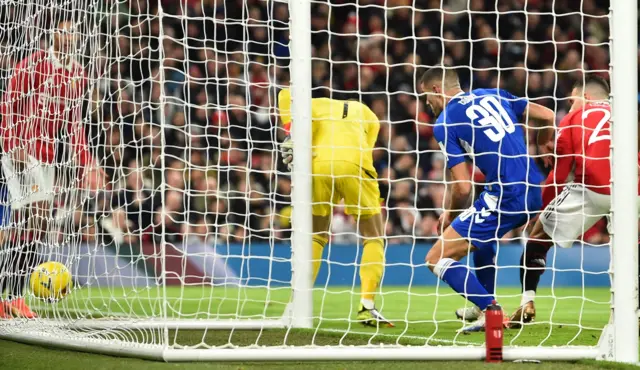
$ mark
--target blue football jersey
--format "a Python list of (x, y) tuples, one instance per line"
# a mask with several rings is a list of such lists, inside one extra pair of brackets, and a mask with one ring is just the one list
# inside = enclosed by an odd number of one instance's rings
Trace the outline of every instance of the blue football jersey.
[(545, 179), (531, 157), (529, 157), (522, 123), (522, 116), (529, 102), (525, 99), (516, 97), (503, 89), (476, 89), (468, 93), (461, 93), (452, 98), (438, 117), (434, 130), (434, 135), (447, 158), (447, 167), (451, 168), (467, 160), (471, 160), (485, 175), (487, 193), (505, 198), (524, 195), (528, 184), (539, 184)]

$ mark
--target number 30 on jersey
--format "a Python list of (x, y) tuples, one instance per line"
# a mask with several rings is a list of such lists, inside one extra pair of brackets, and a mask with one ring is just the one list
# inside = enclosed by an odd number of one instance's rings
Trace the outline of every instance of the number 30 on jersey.
[(494, 142), (499, 142), (504, 137), (506, 133), (510, 134), (515, 132), (515, 126), (511, 118), (504, 108), (496, 98), (492, 96), (487, 96), (480, 100), (479, 104), (470, 106), (466, 111), (467, 116), (471, 121), (487, 127), (483, 132), (487, 135), (488, 138)]

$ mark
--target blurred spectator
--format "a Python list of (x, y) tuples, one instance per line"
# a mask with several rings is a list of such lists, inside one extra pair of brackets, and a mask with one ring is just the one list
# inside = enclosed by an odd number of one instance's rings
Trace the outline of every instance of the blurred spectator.
[[(96, 147), (112, 181), (114, 195), (102, 213), (132, 241), (164, 228), (168, 240), (178, 242), (186, 236), (227, 242), (289, 238), (291, 229), (290, 180), (286, 175), (273, 146), (283, 137), (275, 113), (277, 88), (289, 83), (288, 10), (286, 4), (249, 0), (192, 0), (185, 2), (162, 0), (164, 15), (160, 20), (156, 2), (127, 0), (101, 19), (101, 36), (84, 62), (92, 62), (91, 77), (97, 83), (87, 108), (90, 142)], [(442, 63), (456, 65), (464, 88), (502, 87), (557, 110), (559, 121), (566, 112), (571, 85), (588, 70), (607, 75), (609, 67), (607, 0), (564, 1), (410, 0), (359, 0), (337, 0), (312, 4), (312, 96), (361, 100), (370, 106), (381, 122), (374, 164), (379, 176), (390, 242), (411, 242), (414, 236), (429, 241), (437, 232), (437, 218), (443, 209), (445, 162), (432, 136), (433, 120), (415, 86), (423, 68)], [(0, 44), (0, 89), (4, 85), (16, 61), (27, 55), (5, 41)], [(353, 219), (342, 215), (342, 208), (336, 205), (333, 229), (336, 241), (354, 242)], [(14, 40), (15, 28), (0, 29), (0, 40)], [(1, 19), (15, 19), (18, 13), (14, 6), (0, 13)], [(605, 232), (588, 235), (591, 241), (604, 241)], [(474, 171), (474, 181), (481, 187), (482, 176)]]
[(125, 228), (121, 219), (118, 223), (125, 234), (144, 235), (147, 239), (154, 224), (154, 214), (157, 209), (162, 206), (161, 197), (153, 188), (153, 184), (144, 177), (143, 169), (139, 167), (138, 159), (132, 159), (127, 164), (125, 179), (125, 187), (120, 192), (116, 199), (116, 203), (112, 205), (114, 209), (123, 211), (126, 215)]

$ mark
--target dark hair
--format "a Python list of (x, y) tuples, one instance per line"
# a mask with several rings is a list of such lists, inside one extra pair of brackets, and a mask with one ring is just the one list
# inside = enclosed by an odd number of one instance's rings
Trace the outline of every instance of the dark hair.
[(609, 83), (603, 77), (596, 75), (589, 75), (579, 79), (574, 83), (573, 88), (582, 90), (586, 87), (593, 86), (600, 88), (606, 95), (610, 95), (610, 90)]
[(424, 72), (420, 80), (420, 83), (425, 85), (435, 80), (452, 83), (459, 84), (459, 78), (457, 72), (452, 68), (448, 68), (441, 66), (436, 66), (438, 67), (433, 67)]

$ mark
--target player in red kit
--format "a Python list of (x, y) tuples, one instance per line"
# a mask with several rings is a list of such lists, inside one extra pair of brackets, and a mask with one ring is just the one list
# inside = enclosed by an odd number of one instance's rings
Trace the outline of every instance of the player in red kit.
[(9, 234), (10, 242), (6, 247), (11, 249), (1, 263), (0, 296), (8, 289), (7, 300), (0, 302), (0, 317), (19, 317), (32, 318), (36, 316), (24, 302), (23, 291), (30, 272), (38, 262), (38, 254), (47, 243), (46, 237), (51, 217), (55, 193), (56, 163), (59, 142), (65, 143), (65, 152), (81, 169), (82, 184), (91, 190), (102, 188), (106, 178), (87, 148), (85, 132), (82, 126), (82, 106), (87, 87), (87, 80), (83, 67), (74, 57), (77, 47), (74, 24), (68, 21), (58, 22), (49, 49), (37, 51), (17, 64), (9, 81), (0, 106), (2, 121), (0, 125), (0, 143), (2, 147), (1, 167), (5, 177), (9, 203), (14, 213), (15, 219)]
[[(555, 244), (564, 248), (571, 247), (576, 239), (604, 217), (609, 217), (611, 204), (610, 133), (610, 125), (611, 111), (608, 99), (610, 90), (607, 82), (599, 77), (589, 77), (575, 84), (572, 93), (572, 105), (570, 111), (560, 123), (555, 142), (556, 162), (555, 167), (549, 178), (552, 184), (568, 184), (546, 207), (531, 231), (520, 262), (521, 268), (520, 278), (523, 290), (521, 305), (510, 318), (510, 328), (516, 328), (525, 323), (533, 321), (535, 317), (534, 298), (540, 278), (544, 271), (548, 251)], [(555, 187), (546, 188), (543, 197), (548, 198), (555, 195)]]

